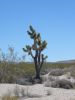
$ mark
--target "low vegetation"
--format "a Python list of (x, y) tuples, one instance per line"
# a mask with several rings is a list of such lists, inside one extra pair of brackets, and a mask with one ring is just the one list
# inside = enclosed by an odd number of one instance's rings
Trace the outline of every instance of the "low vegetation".
[(61, 79), (63, 80), (57, 80), (50, 82), (49, 81), (45, 83), (45, 86), (48, 87), (61, 88), (67, 89), (71, 89), (75, 88), (75, 84), (74, 84), (71, 82), (65, 79)]
[(5, 100), (17, 100), (19, 99), (15, 96), (4, 96), (0, 99)]
[(20, 62), (22, 63), (7, 63), (5, 66), (5, 63), (0, 63), (0, 83), (15, 83), (16, 82), (18, 78), (24, 78), (29, 77), (34, 75), (34, 65), (32, 64), (26, 63)]
[[(34, 76), (35, 72), (34, 68), (34, 64), (32, 63), (21, 62), (19, 63), (15, 63), (1, 62), (0, 65), (0, 83), (16, 83), (17, 81), (17, 79), (24, 78), (29, 78), (30, 76), (30, 78)], [(45, 63), (43, 66), (41, 73), (41, 74), (45, 74), (54, 69), (56, 70), (58, 68), (66, 71), (70, 70), (72, 76), (75, 77), (75, 67), (71, 68), (71, 66), (75, 66), (75, 64), (74, 63), (68, 64), (55, 64)], [(65, 71), (60, 71), (58, 69), (56, 73), (55, 71), (51, 72), (52, 75), (57, 75), (65, 73), (63, 72)]]

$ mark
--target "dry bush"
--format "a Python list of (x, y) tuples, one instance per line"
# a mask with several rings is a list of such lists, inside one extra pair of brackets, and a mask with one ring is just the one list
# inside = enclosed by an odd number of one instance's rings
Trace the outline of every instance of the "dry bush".
[(3, 95), (2, 100), (17, 100), (19, 99), (15, 96), (10, 97), (12, 96), (4, 96)]
[(56, 76), (60, 76), (64, 74), (65, 72), (65, 71), (59, 68), (55, 69), (53, 69), (50, 73), (50, 75)]
[(55, 84), (52, 84), (52, 87), (55, 87), (68, 89), (74, 88), (74, 84), (71, 82), (67, 80), (63, 79), (61, 80), (59, 80), (55, 81)]
[(73, 83), (69, 81), (64, 79), (60, 80), (58, 78), (58, 80), (50, 82), (51, 81), (47, 81), (45, 84), (46, 87), (51, 87), (58, 88), (71, 89), (75, 87), (75, 83), (74, 85)]

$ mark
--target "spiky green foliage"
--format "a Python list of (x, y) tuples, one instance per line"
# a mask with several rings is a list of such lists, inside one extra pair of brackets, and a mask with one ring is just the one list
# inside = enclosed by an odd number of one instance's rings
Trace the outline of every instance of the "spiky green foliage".
[[(45, 60), (46, 60), (47, 56), (44, 56), (44, 54), (42, 54), (42, 51), (46, 48), (47, 44), (48, 43), (44, 40), (43, 42), (41, 39), (40, 33), (37, 33), (32, 26), (28, 27), (31, 29), (28, 31), (27, 32), (30, 37), (33, 41), (33, 43), (30, 47), (30, 45), (26, 45), (26, 47), (22, 49), (24, 50), (22, 51), (29, 53), (27, 54), (31, 55), (34, 60), (35, 67), (36, 73), (36, 77), (39, 78), (40, 76), (40, 71)], [(35, 55), (33, 55), (33, 50), (35, 53)]]
[(30, 31), (27, 31), (27, 32), (31, 39), (33, 39), (34, 42), (32, 46), (26, 45), (26, 47), (22, 49), (24, 50), (22, 51), (28, 52), (32, 50), (38, 50), (42, 51), (46, 48), (47, 44), (47, 42), (46, 41), (42, 41), (41, 38), (40, 33), (36, 33), (36, 31), (32, 28), (34, 27), (30, 26)]

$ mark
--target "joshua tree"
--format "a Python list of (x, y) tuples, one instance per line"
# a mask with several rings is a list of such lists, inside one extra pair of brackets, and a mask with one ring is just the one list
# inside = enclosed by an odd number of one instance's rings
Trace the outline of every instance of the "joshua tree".
[(40, 33), (36, 33), (36, 32), (33, 28), (32, 26), (28, 27), (31, 29), (28, 31), (27, 32), (30, 37), (33, 41), (33, 45), (32, 46), (28, 45), (25, 46), (25, 48), (23, 48), (23, 51), (28, 53), (29, 56), (30, 54), (32, 58), (33, 58), (35, 66), (35, 70), (36, 74), (35, 79), (40, 79), (40, 72), (43, 64), (47, 57), (46, 55), (45, 57), (43, 53), (42, 55), (42, 51), (46, 48), (47, 44), (46, 41), (42, 41), (41, 38)]

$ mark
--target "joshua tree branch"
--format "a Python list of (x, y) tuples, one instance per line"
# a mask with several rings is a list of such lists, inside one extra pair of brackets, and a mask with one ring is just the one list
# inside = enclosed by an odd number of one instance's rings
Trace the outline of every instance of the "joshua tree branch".
[(40, 61), (40, 57), (41, 51), (39, 49), (38, 56), (38, 60), (39, 68), (41, 63)]
[(31, 51), (30, 53), (31, 56), (34, 60), (34, 57)]
[(42, 66), (44, 62), (47, 58), (47, 56), (44, 57), (43, 53), (42, 56), (42, 60), (40, 66), (40, 71), (42, 67)]

